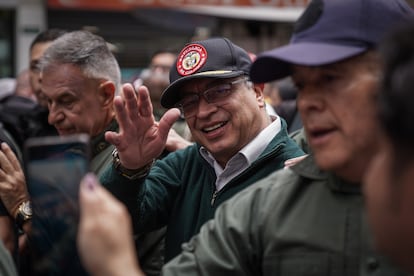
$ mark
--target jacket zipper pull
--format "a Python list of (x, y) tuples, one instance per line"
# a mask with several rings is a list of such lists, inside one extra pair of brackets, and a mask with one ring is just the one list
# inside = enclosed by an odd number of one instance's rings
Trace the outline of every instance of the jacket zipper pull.
[(217, 197), (218, 192), (216, 189), (212, 196), (211, 202), (211, 206), (213, 206), (215, 202), (216, 197)]

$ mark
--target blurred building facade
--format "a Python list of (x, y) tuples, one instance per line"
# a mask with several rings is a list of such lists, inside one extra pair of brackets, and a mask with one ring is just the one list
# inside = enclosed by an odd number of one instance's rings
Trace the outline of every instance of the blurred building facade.
[(112, 46), (122, 69), (124, 80), (127, 81), (135, 75), (148, 64), (152, 53), (160, 48), (179, 49), (186, 43), (195, 40), (215, 36), (226, 36), (250, 52), (257, 53), (287, 43), (292, 30), (292, 24), (302, 12), (310, 0), (122, 0), (0, 0), (0, 77), (13, 77), (28, 66), (28, 55), (30, 43), (39, 32), (49, 28), (61, 28), (69, 30), (87, 29), (104, 37)]

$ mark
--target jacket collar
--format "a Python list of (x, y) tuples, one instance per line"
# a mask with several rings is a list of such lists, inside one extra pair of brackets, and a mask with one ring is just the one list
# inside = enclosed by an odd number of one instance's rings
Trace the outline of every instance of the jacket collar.
[(319, 168), (316, 163), (312, 154), (310, 154), (303, 160), (297, 164), (291, 167), (292, 170), (299, 175), (305, 178), (308, 178), (312, 180), (325, 180), (332, 191), (347, 193), (354, 193), (361, 194), (361, 183), (353, 183), (345, 180), (341, 178), (330, 172), (324, 171)]
[(106, 129), (100, 133), (100, 134), (93, 138), (91, 140), (92, 157), (94, 157), (104, 150), (111, 145), (106, 141), (104, 136), (106, 131), (118, 131), (118, 124), (115, 119), (113, 119)]

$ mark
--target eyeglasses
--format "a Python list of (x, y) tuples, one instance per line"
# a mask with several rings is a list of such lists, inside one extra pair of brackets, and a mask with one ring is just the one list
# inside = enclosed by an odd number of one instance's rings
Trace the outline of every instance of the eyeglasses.
[(198, 108), (199, 101), (201, 96), (205, 99), (207, 103), (212, 104), (223, 104), (232, 91), (233, 85), (245, 82), (247, 82), (247, 78), (241, 78), (231, 82), (219, 84), (219, 85), (212, 87), (208, 89), (203, 92), (197, 93), (192, 93), (186, 94), (186, 96), (178, 103), (176, 105), (181, 111), (182, 117), (187, 118), (191, 117), (196, 115)]

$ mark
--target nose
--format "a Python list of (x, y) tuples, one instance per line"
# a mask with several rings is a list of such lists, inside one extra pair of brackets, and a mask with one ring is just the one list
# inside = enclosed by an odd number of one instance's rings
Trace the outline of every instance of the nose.
[(207, 117), (212, 113), (216, 111), (217, 110), (217, 106), (214, 104), (209, 104), (204, 97), (201, 96), (199, 100), (196, 116), (200, 118)]
[(303, 87), (299, 92), (297, 96), (297, 107), (299, 111), (299, 112), (303, 113), (314, 110), (319, 110), (323, 109), (324, 105), (323, 95), (322, 95), (320, 90), (315, 87)]
[(56, 125), (56, 124), (64, 119), (64, 114), (61, 112), (59, 110), (54, 104), (48, 104), (49, 113), (48, 116), (48, 123), (51, 125)]

